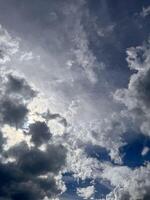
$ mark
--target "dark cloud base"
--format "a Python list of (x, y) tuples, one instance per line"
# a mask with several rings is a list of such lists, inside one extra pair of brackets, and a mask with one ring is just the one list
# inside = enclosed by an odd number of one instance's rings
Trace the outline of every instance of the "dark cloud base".
[[(27, 144), (23, 143), (12, 148), (8, 151), (4, 153), (5, 158), (12, 156), (17, 160), (11, 163), (9, 162), (5, 164), (3, 163), (0, 164), (0, 197), (12, 200), (24, 199), (28, 200), (32, 199), (33, 200), (40, 200), (47, 196), (47, 197), (51, 197), (59, 194), (60, 192), (56, 184), (55, 180), (53, 176), (56, 175), (65, 163), (65, 155), (66, 151), (65, 151), (64, 147), (56, 145), (49, 145), (46, 151), (42, 151), (36, 148), (28, 148)], [(46, 178), (40, 176), (49, 174), (47, 173), (53, 173)]]
[[(9, 74), (4, 77), (0, 77), (4, 79), (2, 87), (2, 92), (0, 98), (0, 111), (1, 109), (0, 120), (1, 126), (8, 124), (9, 126), (13, 126), (17, 128), (22, 129), (25, 135), (31, 135), (31, 142), (33, 142), (34, 147), (29, 147), (26, 142), (22, 142), (12, 147), (7, 150), (4, 149), (4, 145), (6, 145), (7, 140), (4, 139), (5, 134), (0, 131), (0, 151), (3, 158), (0, 162), (0, 200), (41, 200), (45, 197), (53, 197), (59, 194), (61, 191), (58, 187), (54, 178), (62, 168), (65, 164), (66, 154), (66, 149), (61, 145), (48, 144), (52, 136), (48, 127), (46, 123), (44, 122), (37, 121), (29, 125), (28, 131), (24, 131), (23, 127), (25, 123), (28, 124), (28, 117), (29, 111), (27, 107), (29, 102), (34, 98), (36, 93), (28, 84), (24, 79)], [(43, 144), (46, 145), (46, 149), (44, 151), (37, 148)], [(14, 161), (8, 161), (6, 160), (13, 157)]]

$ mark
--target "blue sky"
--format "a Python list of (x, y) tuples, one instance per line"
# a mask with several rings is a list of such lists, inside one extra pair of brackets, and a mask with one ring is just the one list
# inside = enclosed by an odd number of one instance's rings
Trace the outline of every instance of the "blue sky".
[(103, 200), (150, 200), (150, 93), (150, 2), (146, 0), (75, 0), (0, 0), (0, 128), (0, 199), (9, 200), (80, 200), (84, 199)]

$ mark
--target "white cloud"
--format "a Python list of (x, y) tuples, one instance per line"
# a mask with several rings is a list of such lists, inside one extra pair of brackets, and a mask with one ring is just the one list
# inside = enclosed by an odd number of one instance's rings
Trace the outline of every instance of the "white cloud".
[(22, 130), (21, 129), (15, 130), (17, 129), (8, 125), (5, 125), (2, 129), (3, 135), (6, 140), (6, 144), (4, 145), (4, 149), (7, 150), (16, 145), (24, 141), (26, 141), (29, 146), (31, 146), (30, 140), (30, 136), (25, 136)]
[(84, 199), (93, 199), (92, 196), (95, 192), (95, 190), (94, 186), (87, 186), (89, 187), (81, 188), (77, 188), (77, 192), (78, 196), (82, 197)]
[(20, 57), (20, 61), (28, 61), (33, 59), (33, 53), (31, 52), (24, 52)]
[(126, 51), (128, 55), (127, 59), (129, 66), (131, 69), (135, 69), (136, 71), (135, 73), (131, 75), (129, 83), (127, 89), (119, 89), (115, 92), (114, 97), (116, 100), (122, 103), (126, 106), (127, 110), (123, 111), (130, 119), (131, 117), (134, 123), (134, 126), (139, 128), (141, 132), (147, 135), (150, 135), (149, 126), (150, 126), (149, 122), (150, 116), (149, 112), (150, 110), (149, 104), (150, 98), (149, 90), (150, 86), (150, 80), (149, 82), (150, 76), (150, 50), (149, 41), (148, 43), (141, 46), (136, 47), (132, 47)]
[(150, 149), (149, 147), (145, 146), (142, 151), (141, 154), (143, 156), (147, 155), (149, 153)]
[[(150, 187), (149, 189), (150, 181), (150, 165), (149, 162), (146, 166), (140, 167), (134, 170), (132, 170), (129, 168), (125, 166), (117, 167), (109, 166), (105, 168), (102, 176), (108, 180), (110, 180), (111, 184), (117, 188), (113, 191), (113, 195), (111, 192), (111, 196), (115, 196), (111, 199), (116, 200), (114, 199), (120, 200), (124, 199), (126, 195), (128, 198), (129, 199), (134, 200), (148, 198), (150, 197)], [(110, 199), (112, 198), (107, 198)]]
[[(150, 60), (149, 51), (150, 53), (149, 43), (141, 46), (136, 47), (132, 47), (127, 50), (127, 56), (128, 54), (127, 61), (130, 68), (136, 70), (131, 76), (129, 82), (127, 89), (119, 89), (115, 92), (114, 97), (117, 101), (119, 101), (125, 105), (125, 107), (121, 113), (123, 118), (121, 119), (124, 121), (126, 117), (131, 120), (132, 126), (136, 131), (140, 131), (144, 134), (150, 135), (149, 128), (150, 126), (149, 121), (150, 117), (149, 112), (150, 111), (149, 106), (149, 92), (150, 84), (149, 80), (150, 76)], [(150, 191), (149, 187), (150, 183), (149, 178), (150, 180), (150, 164), (149, 162), (143, 166), (142, 166), (133, 170), (126, 166), (118, 166), (106, 165), (101, 176), (105, 179), (109, 180), (110, 182), (115, 188), (111, 193), (107, 195), (106, 200), (121, 200), (128, 199), (132, 200), (143, 199), (150, 199)], [(143, 156), (147, 154), (150, 148), (144, 147), (141, 153)]]
[(17, 52), (19, 48), (19, 44), (18, 40), (12, 38), (8, 32), (0, 25), (0, 64), (3, 64), (7, 62), (8, 61), (10, 61), (11, 56)]
[(150, 54), (149, 41), (148, 44), (143, 44), (142, 46), (132, 47), (128, 48), (126, 52), (127, 53), (127, 57), (126, 59), (130, 68), (133, 69), (140, 71), (141, 70), (146, 70), (144, 69), (149, 68), (150, 58)]
[(97, 76), (95, 72), (94, 71), (95, 68), (97, 67), (96, 58), (93, 54), (89, 48), (88, 40), (86, 34), (86, 33), (83, 29), (83, 27), (80, 20), (82, 20), (80, 19), (76, 21), (78, 22), (77, 23), (75, 28), (76, 32), (74, 34), (75, 49), (73, 49), (73, 53), (75, 54), (78, 65), (82, 67), (84, 70), (88, 78), (92, 83), (96, 83), (97, 81)]
[(123, 134), (126, 130), (126, 127), (124, 123), (122, 118), (117, 114), (113, 113), (115, 114), (110, 115), (110, 117), (100, 121), (99, 122), (91, 123), (91, 127), (90, 129), (91, 133), (91, 137), (90, 141), (94, 143), (93, 144), (99, 145), (107, 149), (110, 155), (111, 159), (118, 163), (122, 162), (121, 161), (121, 158), (119, 154), (119, 148), (124, 145), (124, 143), (122, 139)]
[(143, 7), (142, 12), (139, 14), (144, 18), (146, 17), (149, 16), (150, 12), (150, 6), (146, 7)]
[(85, 180), (87, 178), (94, 178), (98, 177), (98, 173), (99, 174), (102, 167), (99, 161), (96, 159), (88, 157), (85, 153), (81, 148), (76, 149), (72, 148), (72, 150), (70, 145), (68, 149), (67, 164), (67, 169), (68, 171), (72, 171), (74, 173), (74, 177), (77, 178), (82, 178), (80, 179)]
[(111, 34), (113, 31), (116, 25), (117, 24), (111, 24), (105, 27), (102, 27), (98, 28), (97, 26), (97, 34), (101, 37), (106, 37), (110, 35), (111, 35)]

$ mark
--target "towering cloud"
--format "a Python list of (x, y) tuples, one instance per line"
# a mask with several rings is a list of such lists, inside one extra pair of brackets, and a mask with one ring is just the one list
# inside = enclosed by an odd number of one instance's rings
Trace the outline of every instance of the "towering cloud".
[(143, 166), (134, 170), (132, 170), (129, 168), (125, 166), (120, 167), (114, 166), (115, 167), (112, 166), (106, 167), (103, 173), (103, 178), (106, 178), (110, 180), (111, 184), (115, 186), (116, 187), (114, 191), (106, 197), (110, 200), (112, 199), (123, 200), (127, 199), (138, 200), (136, 199), (148, 200), (150, 197), (150, 189), (149, 187), (150, 183), (149, 179), (150, 173), (150, 165), (148, 164), (145, 166)]
[(150, 135), (149, 128), (149, 124), (150, 100), (150, 55), (149, 57), (150, 50), (149, 43), (147, 44), (143, 44), (143, 46), (135, 47), (136, 48), (133, 47), (127, 50), (128, 57), (127, 58), (128, 63), (130, 68), (136, 70), (136, 73), (132, 74), (130, 78), (129, 84), (127, 89), (121, 89), (117, 90), (114, 96), (115, 98), (121, 102), (127, 107), (127, 111), (124, 111), (132, 118), (135, 123), (135, 126), (139, 127), (141, 132), (145, 134)]

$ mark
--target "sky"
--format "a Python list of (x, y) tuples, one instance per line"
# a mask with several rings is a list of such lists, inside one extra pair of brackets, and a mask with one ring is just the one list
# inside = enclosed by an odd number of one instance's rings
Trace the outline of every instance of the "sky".
[(150, 0), (144, 0), (42, 0), (0, 0), (0, 200), (137, 200), (150, 200), (150, 195)]

